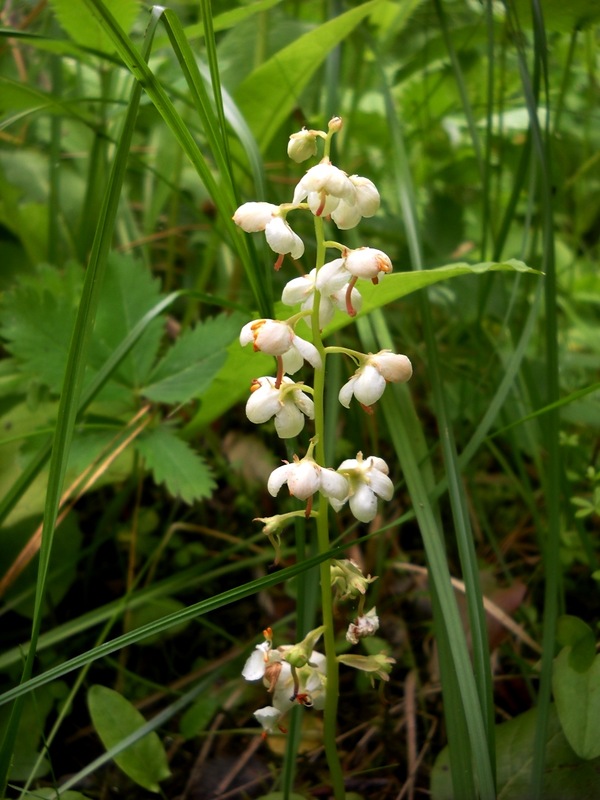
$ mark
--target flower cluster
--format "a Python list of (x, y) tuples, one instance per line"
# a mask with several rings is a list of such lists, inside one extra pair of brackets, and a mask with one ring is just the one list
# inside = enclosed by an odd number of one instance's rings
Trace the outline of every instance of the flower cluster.
[[(342, 128), (342, 119), (334, 117), (325, 131), (303, 129), (289, 138), (288, 154), (297, 164), (316, 156), (321, 139), (325, 144), (322, 159), (306, 171), (293, 190), (291, 201), (277, 205), (265, 202), (246, 202), (234, 214), (233, 221), (247, 233), (264, 232), (268, 246), (276, 253), (275, 270), (281, 269), (286, 255), (297, 261), (305, 254), (305, 245), (288, 221), (299, 212), (313, 217), (317, 243), (318, 263), (309, 272), (286, 282), (281, 298), (284, 305), (297, 308), (288, 319), (254, 319), (242, 327), (239, 344), (275, 357), (275, 374), (253, 378), (246, 406), (247, 419), (258, 424), (273, 420), (276, 433), (285, 440), (301, 434), (307, 421), (314, 421), (315, 432), (303, 457), (295, 455), (271, 472), (266, 488), (274, 498), (286, 484), (290, 495), (303, 503), (303, 509), (258, 519), (280, 558), (280, 531), (298, 516), (317, 517), (319, 525), (326, 520), (329, 506), (339, 513), (346, 506), (358, 521), (367, 524), (376, 518), (379, 500), (391, 501), (394, 489), (387, 464), (380, 456), (357, 454), (334, 469), (323, 463), (323, 389), (326, 357), (340, 354), (352, 360), (354, 371), (338, 393), (339, 404), (349, 409), (353, 397), (367, 413), (373, 413), (373, 405), (381, 398), (388, 383), (408, 382), (413, 371), (408, 357), (384, 349), (376, 353), (362, 353), (339, 346), (325, 347), (320, 332), (340, 313), (353, 318), (363, 309), (359, 281), (370, 281), (376, 285), (393, 269), (390, 257), (378, 248), (363, 246), (352, 248), (324, 236), (325, 226), (331, 223), (339, 230), (354, 228), (362, 219), (374, 216), (380, 207), (379, 191), (369, 178), (348, 174), (330, 162), (331, 137)], [(272, 697), (272, 704), (254, 714), (267, 733), (281, 727), (282, 718), (296, 702), (317, 709), (324, 708), (327, 666), (336, 666), (329, 647), (326, 657), (314, 649), (323, 628), (315, 629), (299, 644), (273, 647), (270, 628), (246, 663), (242, 675), (249, 681), (262, 680)], [(351, 646), (376, 633), (380, 622), (375, 608), (365, 612), (365, 593), (373, 578), (364, 576), (354, 561), (344, 560), (331, 562), (331, 585), (339, 602), (357, 601), (358, 610), (345, 635)], [(378, 656), (343, 655), (343, 662), (387, 681), (393, 660), (382, 653)], [(319, 376), (313, 387), (290, 377), (300, 370), (307, 361)], [(302, 319), (306, 325), (300, 336), (295, 330)], [(315, 510), (313, 504), (316, 495), (322, 496)]]

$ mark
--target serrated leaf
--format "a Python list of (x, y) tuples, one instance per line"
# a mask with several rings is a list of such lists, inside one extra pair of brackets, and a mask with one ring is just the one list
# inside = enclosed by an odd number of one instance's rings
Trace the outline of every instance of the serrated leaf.
[(182, 498), (188, 504), (210, 496), (215, 487), (211, 471), (203, 459), (171, 429), (165, 426), (161, 426), (146, 433), (136, 441), (135, 446), (144, 460), (146, 466), (151, 472), (156, 483), (163, 483), (171, 495)]
[(0, 334), (7, 342), (7, 348), (17, 360), (21, 368), (35, 381), (45, 385), (57, 393), (61, 387), (66, 361), (66, 357), (82, 284), (82, 268), (72, 262), (60, 271), (46, 265), (40, 266), (34, 275), (23, 275), (15, 288), (4, 296), (0, 308)]
[[(154, 278), (142, 263), (128, 256), (111, 254), (109, 258), (105, 280), (101, 292), (90, 352), (90, 362), (98, 368), (103, 363), (143, 316), (161, 300), (158, 280)], [(117, 373), (118, 378), (127, 387), (138, 388), (145, 382), (157, 356), (163, 329), (163, 321), (159, 318), (151, 323), (131, 353), (122, 363)]]
[(244, 320), (241, 314), (237, 313), (229, 316), (223, 314), (200, 323), (192, 330), (186, 331), (169, 350), (166, 355), (153, 371), (150, 377), (150, 384), (140, 392), (154, 402), (175, 403), (184, 403), (195, 397), (200, 396), (210, 384), (225, 361), (228, 347), (238, 336)]
[[(107, 53), (115, 52), (109, 37), (104, 33), (102, 27), (92, 14), (90, 14), (88, 6), (81, 0), (49, 0), (51, 5), (62, 27), (74, 41), (83, 46)], [(139, 0), (103, 0), (104, 4), (115, 18), (118, 24), (126, 31), (130, 30), (136, 18), (141, 4)]]
[(600, 757), (600, 655), (595, 657), (588, 669), (584, 671), (574, 668), (570, 661), (572, 648), (569, 646), (562, 649), (554, 661), (552, 684), (556, 706), (563, 731), (570, 745), (579, 757), (588, 760)]
[[(97, 733), (106, 749), (110, 750), (146, 724), (146, 720), (132, 704), (116, 691), (100, 685), (93, 685), (88, 692), (88, 705), (92, 721)], [(169, 777), (170, 773), (164, 749), (156, 732), (152, 731), (113, 758), (118, 766), (137, 784), (153, 792), (160, 792), (159, 782)]]
[[(555, 707), (551, 705), (547, 732), (544, 777), (541, 794), (544, 800), (594, 800), (598, 795), (598, 775), (600, 771), (600, 759), (585, 761), (579, 758), (573, 751), (562, 732)], [(532, 709), (509, 721), (496, 726), (497, 780), (497, 800), (528, 800), (531, 796), (531, 771), (537, 724), (537, 709)], [(430, 790), (432, 800), (462, 800), (454, 798), (447, 746), (437, 757), (432, 773)]]

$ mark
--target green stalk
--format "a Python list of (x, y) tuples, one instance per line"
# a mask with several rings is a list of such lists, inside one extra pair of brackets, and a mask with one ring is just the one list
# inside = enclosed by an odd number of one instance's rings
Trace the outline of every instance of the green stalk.
[[(337, 750), (336, 738), (337, 730), (337, 712), (339, 689), (339, 670), (336, 655), (332, 597), (330, 575), (330, 563), (328, 559), (320, 564), (321, 603), (322, 607), (322, 623), (325, 627), (324, 638), (327, 678), (327, 687), (324, 711), (324, 746), (335, 800), (344, 800), (345, 794), (343, 774)], [(316, 290), (312, 315), (313, 342), (319, 351), (322, 361), (322, 366), (314, 371), (314, 393), (313, 397), (316, 447), (316, 460), (321, 466), (325, 466), (325, 426), (324, 403), (326, 353), (322, 342), (319, 321), (320, 295)], [(318, 553), (322, 554), (330, 550), (328, 516), (328, 505), (325, 498), (321, 498), (317, 523)], [(314, 216), (317, 252), (316, 259), (317, 270), (325, 263), (325, 241), (323, 221), (321, 217)]]

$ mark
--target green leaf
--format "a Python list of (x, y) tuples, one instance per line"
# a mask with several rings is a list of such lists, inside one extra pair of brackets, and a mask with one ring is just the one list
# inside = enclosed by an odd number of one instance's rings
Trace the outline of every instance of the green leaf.
[(215, 487), (211, 471), (202, 458), (171, 429), (163, 425), (146, 433), (136, 441), (135, 446), (144, 460), (146, 467), (152, 472), (155, 483), (164, 483), (168, 491), (174, 496), (179, 497), (188, 504), (210, 496)]
[[(514, 259), (503, 262), (485, 262), (473, 264), (465, 263), (457, 263), (426, 270), (417, 270), (409, 272), (398, 272), (385, 276), (377, 286), (365, 281), (360, 281), (357, 286), (363, 299), (361, 316), (423, 288), (460, 276), (484, 274), (490, 272), (503, 271), (534, 274), (540, 275), (539, 271), (530, 268), (522, 262)], [(347, 315), (338, 311), (333, 321), (324, 331), (325, 336), (353, 322)]]
[[(561, 0), (544, 0), (542, 7), (545, 27), (550, 31), (570, 32), (587, 28), (600, 18), (600, 3), (596, 0), (569, 0), (568, 4)], [(519, 19), (519, 23), (525, 28), (533, 26), (532, 7), (530, 0), (514, 0), (515, 9)]]
[[(88, 705), (93, 724), (103, 744), (107, 750), (118, 747), (120, 743), (146, 724), (146, 720), (132, 704), (116, 691), (99, 685), (93, 685), (88, 692)], [(169, 777), (170, 773), (164, 749), (156, 732), (151, 731), (117, 755), (114, 760), (121, 769), (137, 784), (150, 791), (158, 793), (160, 791), (159, 782)]]
[(228, 346), (238, 337), (242, 323), (242, 315), (237, 313), (229, 316), (223, 314), (200, 323), (192, 330), (185, 331), (150, 375), (151, 383), (142, 390), (142, 394), (155, 402), (174, 403), (184, 403), (195, 397), (200, 396), (210, 384), (226, 359)]
[(596, 652), (596, 645), (594, 633), (590, 627), (582, 620), (576, 617), (568, 615), (564, 615), (559, 618), (557, 628), (557, 641), (561, 646), (571, 646), (571, 653), (569, 659), (569, 665), (579, 672), (584, 672), (588, 670), (594, 660)]
[[(101, 291), (90, 354), (90, 362), (99, 368), (144, 315), (160, 301), (161, 295), (158, 280), (154, 278), (142, 263), (129, 256), (114, 254), (109, 255), (105, 279)], [(116, 377), (127, 387), (140, 387), (146, 381), (157, 355), (163, 331), (163, 321), (159, 318), (151, 323), (135, 346), (131, 354), (122, 361)]]
[[(71, 38), (82, 46), (108, 53), (114, 52), (114, 47), (100, 24), (89, 11), (83, 0), (49, 0), (61, 25)], [(104, 4), (110, 11), (118, 22), (126, 31), (130, 30), (137, 16), (141, 4), (140, 0), (103, 0)]]
[[(573, 752), (562, 731), (555, 708), (551, 705), (546, 743), (546, 759), (541, 796), (546, 800), (595, 800), (598, 795), (598, 775), (600, 771), (600, 759), (585, 762)], [(497, 800), (528, 800), (531, 796), (531, 771), (534, 740), (537, 723), (537, 710), (533, 709), (507, 722), (496, 726), (497, 776)], [(431, 800), (461, 800), (453, 795), (447, 747), (437, 757), (431, 776)]]
[[(300, 94), (331, 51), (347, 36), (380, 4), (381, 0), (371, 0), (332, 19), (300, 37), (294, 42), (281, 50), (251, 73), (236, 89), (235, 98), (241, 112), (253, 131), (261, 150), (266, 148), (279, 128), (297, 105)], [(264, 104), (268, 96), (268, 107)]]
[(576, 669), (571, 663), (571, 646), (564, 647), (554, 661), (553, 669), (552, 684), (556, 706), (564, 734), (577, 755), (585, 760), (594, 759), (600, 756), (600, 655), (596, 656), (587, 670), (583, 671)]
[(47, 386), (55, 393), (60, 390), (65, 368), (68, 348), (82, 286), (82, 270), (77, 264), (70, 263), (60, 271), (45, 265), (40, 266), (33, 275), (23, 275), (15, 288), (4, 296), (0, 305), (0, 336), (7, 340), (7, 349), (16, 358), (24, 372), (32, 379)]

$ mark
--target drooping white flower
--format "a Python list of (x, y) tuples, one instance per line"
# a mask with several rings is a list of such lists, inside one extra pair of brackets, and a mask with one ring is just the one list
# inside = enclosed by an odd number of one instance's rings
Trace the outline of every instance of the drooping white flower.
[(346, 635), (346, 640), (352, 644), (358, 644), (359, 640), (366, 637), (374, 635), (379, 628), (379, 618), (374, 607), (364, 615), (358, 617), (354, 622), (349, 625)]
[(331, 215), (338, 228), (345, 230), (355, 227), (363, 217), (373, 217), (380, 207), (380, 195), (374, 183), (367, 178), (355, 175), (348, 177), (356, 188), (355, 201), (352, 205), (342, 199)]
[(238, 208), (233, 217), (233, 221), (246, 232), (253, 232), (264, 231), (268, 223), (273, 219), (273, 215), (279, 213), (280, 206), (265, 202), (247, 202)]
[(316, 155), (317, 151), (316, 139), (320, 132), (309, 130), (303, 127), (301, 131), (290, 135), (287, 150), (288, 156), (298, 164)]
[[(291, 350), (295, 350), (301, 359), (306, 359), (314, 368), (320, 368), (322, 362), (317, 348), (311, 343), (296, 335), (292, 326), (285, 321), (266, 319), (260, 319), (247, 323), (242, 329), (240, 335), (240, 342), (242, 346), (252, 343), (255, 351), (260, 351), (275, 356), (283, 356)], [(295, 361), (296, 370), (299, 367), (297, 355)], [(289, 368), (285, 371), (291, 372), (296, 371)]]
[(348, 408), (353, 395), (364, 406), (368, 408), (380, 399), (388, 382), (407, 382), (412, 375), (412, 366), (410, 361), (405, 355), (392, 353), (386, 349), (375, 354), (369, 354), (361, 366), (341, 389), (338, 397), (341, 404)]
[(268, 480), (267, 487), (270, 494), (276, 496), (284, 484), (288, 484), (289, 493), (301, 500), (309, 500), (318, 490), (327, 497), (342, 501), (348, 496), (348, 485), (344, 476), (334, 470), (320, 467), (313, 459), (311, 454), (307, 454), (301, 461), (295, 455), (293, 462), (288, 462), (277, 468), (272, 472)]
[(297, 205), (306, 199), (313, 213), (317, 216), (331, 213), (343, 198), (347, 204), (352, 205), (356, 202), (356, 188), (345, 172), (331, 164), (330, 159), (326, 158), (318, 164), (308, 170), (297, 185), (293, 197), (293, 204)]
[(285, 217), (285, 211), (279, 206), (264, 202), (248, 202), (238, 208), (233, 217), (233, 221), (246, 232), (253, 232), (264, 231), (267, 242), (273, 251), (280, 254), (275, 266), (278, 270), (283, 260), (283, 256), (288, 253), (296, 260), (304, 254), (304, 244), (301, 238), (293, 232)]
[(304, 244), (301, 238), (293, 232), (287, 221), (280, 216), (274, 216), (267, 224), (265, 228), (265, 234), (267, 242), (273, 251), (281, 255), (289, 253), (293, 259), (298, 259), (304, 254)]
[(361, 247), (356, 249), (347, 251), (345, 255), (344, 262), (345, 269), (354, 276), (358, 278), (370, 279), (376, 283), (383, 275), (392, 271), (393, 267), (390, 258), (382, 251), (374, 248), (366, 247)]
[[(390, 501), (393, 495), (393, 484), (388, 475), (389, 469), (385, 461), (373, 455), (364, 460), (360, 451), (355, 459), (348, 459), (342, 462), (338, 468), (338, 472), (346, 477), (349, 487), (348, 501), (353, 515), (361, 522), (368, 523), (375, 518), (377, 511), (377, 497)], [(340, 510), (346, 500), (340, 502), (338, 498), (332, 496), (329, 501), (336, 511)]]
[[(318, 290), (321, 296), (319, 307), (319, 324), (322, 329), (332, 320), (336, 308), (342, 311), (347, 311), (347, 302), (346, 295), (349, 288), (349, 282), (352, 277), (344, 267), (344, 261), (341, 257), (323, 265), (319, 270), (313, 269), (309, 274), (289, 281), (284, 288), (282, 295), (282, 303), (292, 306), (301, 303), (301, 309), (306, 311), (313, 310), (315, 290)], [(359, 291), (352, 287), (350, 291), (352, 304), (356, 311), (360, 310), (362, 299)], [(307, 324), (311, 324), (307, 318)]]
[[(265, 630), (266, 641), (258, 645), (245, 663), (242, 674), (246, 680), (253, 681), (262, 679), (265, 686), (272, 695), (272, 705), (257, 710), (254, 715), (263, 727), (265, 733), (273, 732), (277, 728), (281, 729), (281, 718), (296, 704), (321, 710), (325, 703), (326, 673), (326, 659), (323, 654), (309, 648), (299, 662), (298, 655), (304, 652), (304, 644), (316, 643), (322, 632), (323, 627), (310, 632), (303, 642), (295, 645), (283, 645), (276, 648), (272, 647), (272, 629)], [(299, 666), (294, 666), (287, 660), (289, 658)]]
[(276, 431), (280, 438), (288, 438), (296, 436), (303, 429), (306, 417), (314, 419), (314, 405), (312, 400), (298, 388), (294, 381), (284, 376), (279, 388), (275, 388), (277, 379), (270, 377), (255, 378), (251, 386), (251, 394), (246, 405), (246, 414), (249, 420), (256, 424), (261, 424), (274, 417)]

